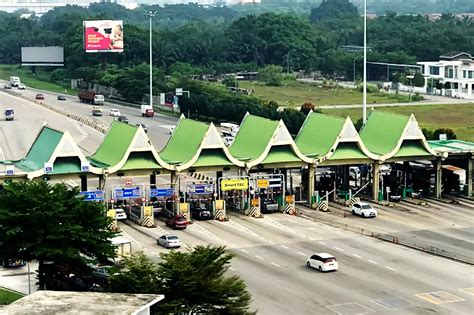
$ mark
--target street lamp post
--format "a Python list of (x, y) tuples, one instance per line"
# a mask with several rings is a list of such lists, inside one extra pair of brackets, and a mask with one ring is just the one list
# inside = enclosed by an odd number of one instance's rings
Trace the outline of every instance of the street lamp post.
[(149, 96), (149, 105), (153, 107), (153, 81), (152, 74), (153, 76), (152, 65), (152, 18), (159, 12), (155, 11), (147, 11), (146, 15), (149, 16), (149, 66), (150, 64), (149, 73), (149, 83), (150, 87)]
[(367, 0), (364, 0), (364, 50), (363, 48), (364, 56), (363, 78), (363, 124), (365, 125), (367, 118)]

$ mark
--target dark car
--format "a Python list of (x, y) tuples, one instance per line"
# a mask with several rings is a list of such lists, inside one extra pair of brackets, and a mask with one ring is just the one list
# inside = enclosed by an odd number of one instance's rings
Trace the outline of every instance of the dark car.
[(144, 124), (137, 124), (134, 126), (139, 127), (141, 126), (145, 132), (146, 134), (147, 132), (147, 126)]
[(212, 215), (210, 210), (206, 209), (196, 208), (195, 209), (191, 209), (191, 211), (192, 219), (199, 220), (208, 220), (212, 219)]
[(166, 225), (173, 228), (174, 229), (184, 229), (187, 227), (188, 223), (187, 219), (184, 216), (180, 215), (176, 215), (172, 217), (167, 219), (166, 221)]
[(278, 208), (279, 208), (278, 204), (275, 200), (268, 198), (261, 198), (261, 212), (264, 213), (278, 212)]
[(118, 115), (117, 120), (121, 122), (126, 123), (128, 124), (129, 122), (128, 118), (125, 116), (119, 116)]
[(57, 100), (66, 101), (66, 96), (62, 95), (58, 95), (57, 98)]
[(10, 83), (6, 83), (4, 86), (5, 89), (12, 89), (12, 87)]
[(38, 100), (44, 100), (44, 95), (40, 93), (38, 93), (37, 95), (36, 93), (35, 99)]
[(21, 260), (22, 259), (18, 259), (14, 258), (16, 259), (8, 259), (3, 261), (2, 264), (4, 268), (12, 268), (21, 267), (25, 265), (26, 264), (25, 261)]

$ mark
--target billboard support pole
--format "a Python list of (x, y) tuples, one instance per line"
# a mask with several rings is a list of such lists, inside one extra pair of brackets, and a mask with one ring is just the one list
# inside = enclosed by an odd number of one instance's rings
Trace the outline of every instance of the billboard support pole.
[(149, 79), (150, 88), (149, 97), (149, 105), (153, 107), (153, 81), (152, 74), (153, 76), (152, 66), (152, 19), (157, 13), (157, 11), (147, 11), (147, 15), (149, 16), (149, 66), (150, 64), (149, 74), (150, 78)]

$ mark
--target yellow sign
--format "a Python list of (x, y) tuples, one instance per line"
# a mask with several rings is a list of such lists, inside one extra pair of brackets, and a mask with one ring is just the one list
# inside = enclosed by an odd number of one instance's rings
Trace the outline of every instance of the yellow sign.
[(228, 180), (222, 180), (221, 183), (221, 190), (223, 191), (236, 190), (247, 190), (248, 188), (248, 180), (246, 179), (232, 179)]
[(294, 201), (294, 196), (292, 195), (287, 195), (286, 198), (286, 203), (293, 203)]
[(225, 201), (223, 200), (216, 200), (215, 203), (215, 209), (218, 210), (224, 210)]
[(107, 217), (110, 217), (114, 219), (116, 218), (116, 213), (115, 209), (109, 209), (107, 212)]
[(189, 211), (189, 203), (180, 203), (179, 205), (179, 209), (181, 214), (186, 213), (190, 212)]
[(257, 179), (257, 188), (267, 188), (269, 185), (269, 180), (267, 179)]
[(259, 199), (251, 199), (251, 206), (258, 207), (259, 205)]
[(145, 206), (144, 209), (144, 216), (149, 217), (151, 217), (153, 212), (153, 207), (151, 206)]

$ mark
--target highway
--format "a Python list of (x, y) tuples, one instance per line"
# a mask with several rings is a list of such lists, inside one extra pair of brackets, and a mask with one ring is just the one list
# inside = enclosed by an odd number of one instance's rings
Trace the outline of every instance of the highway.
[[(368, 229), (374, 227), (390, 232), (417, 230), (445, 222), (441, 227), (457, 224), (461, 227), (469, 227), (472, 214), (468, 209), (460, 210), (460, 217), (447, 221), (457, 209), (448, 206), (437, 219), (437, 207), (425, 212), (418, 207), (404, 204), (393, 210), (379, 207), (380, 219), (366, 220), (351, 216), (344, 219), (340, 208), (329, 214), (312, 211), (314, 218), (272, 214), (259, 219), (246, 217), (236, 213), (228, 212), (229, 222), (198, 221), (183, 231), (173, 231), (165, 226), (163, 220), (156, 220), (157, 227), (149, 229), (137, 226), (130, 222), (119, 224), (125, 235), (132, 240), (133, 250), (142, 250), (155, 261), (159, 261), (159, 253), (167, 250), (156, 245), (156, 238), (167, 232), (176, 233), (183, 242), (182, 251), (188, 251), (198, 244), (225, 245), (234, 256), (229, 275), (239, 275), (244, 279), (253, 297), (251, 309), (263, 314), (472, 314), (474, 299), (474, 286), (473, 267), (357, 234), (325, 224), (324, 220), (345, 222)], [(104, 136), (99, 132), (47, 110), (26, 100), (8, 95), (0, 91), (0, 108), (13, 107), (16, 112), (16, 120), (12, 122), (0, 121), (0, 141), (3, 154), (10, 159), (23, 157), (46, 119), (51, 127), (61, 130), (69, 130), (88, 154), (95, 151)], [(156, 146), (164, 145), (169, 136), (166, 128), (177, 119), (168, 117), (142, 118), (138, 110), (113, 105), (128, 117), (131, 123), (145, 123), (150, 126), (148, 134)], [(339, 262), (339, 272), (323, 273), (306, 268), (306, 259), (315, 252), (327, 252), (336, 256)], [(45, 93), (45, 103), (54, 106), (61, 106), (71, 112), (90, 115), (91, 105), (82, 104), (75, 98), (70, 98), (66, 101), (56, 101), (56, 94)], [(124, 184), (125, 178), (110, 179), (109, 185)], [(159, 176), (158, 185), (169, 182), (169, 176)], [(148, 177), (134, 179), (134, 184), (147, 183)], [(104, 116), (98, 119), (106, 124), (112, 121), (112, 117)], [(31, 97), (37, 92), (27, 90), (21, 94)], [(416, 217), (409, 211), (419, 213)], [(111, 106), (105, 105), (104, 112)]]

